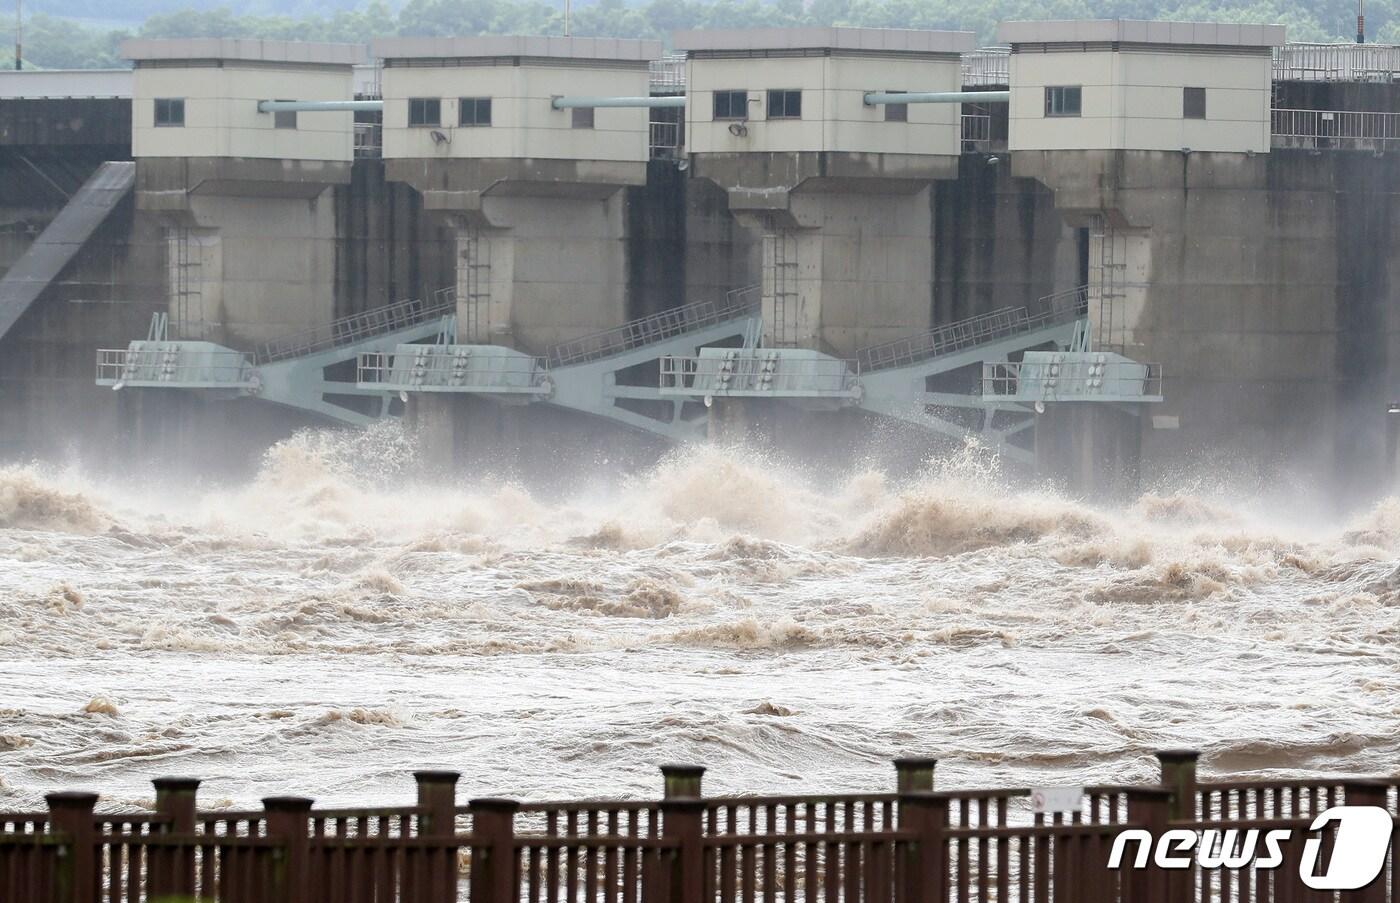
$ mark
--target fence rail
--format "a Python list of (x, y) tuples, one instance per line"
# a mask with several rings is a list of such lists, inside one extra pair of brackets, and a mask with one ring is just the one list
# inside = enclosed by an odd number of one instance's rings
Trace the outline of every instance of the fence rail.
[(97, 349), (96, 380), (99, 385), (113, 385), (150, 382), (215, 388), (228, 387), (244, 387), (250, 384), (253, 367), (248, 356), (237, 351), (186, 350), (176, 342), (164, 347), (148, 344), (142, 347), (121, 349)]
[(734, 319), (755, 308), (758, 302), (758, 286), (750, 286), (728, 292), (722, 302), (698, 302), (674, 308), (631, 321), (619, 327), (599, 332), (553, 346), (548, 352), (550, 366), (563, 366), (602, 358), (658, 342), (691, 331)]
[(1009, 84), (1009, 66), (1010, 48), (989, 47), (961, 54), (961, 77), (963, 87), (1005, 86)]
[(1392, 45), (1343, 43), (1333, 44), (1317, 43), (1290, 43), (1274, 49), (1273, 57), (1273, 81), (1375, 82), (1392, 82), (1400, 75), (1400, 48)]
[(430, 299), (414, 299), (372, 309), (362, 313), (340, 318), (286, 337), (266, 343), (257, 350), (258, 364), (292, 358), (354, 343), (362, 339), (403, 329), (454, 313), (456, 308), (455, 290), (451, 288), (439, 289)]
[(749, 394), (810, 396), (815, 395), (849, 396), (857, 392), (857, 375), (855, 362), (831, 358), (798, 357), (780, 350), (760, 349), (756, 351), (731, 350), (716, 356), (663, 356), (660, 362), (660, 387), (663, 392), (689, 392), (708, 395)]
[(943, 325), (924, 333), (865, 348), (856, 353), (861, 373), (910, 365), (999, 339), (1074, 320), (1085, 315), (1087, 308), (1087, 286), (1080, 287), (1042, 297), (1029, 307), (1004, 308)]
[[(232, 903), (848, 903), (1294, 903), (1313, 900), (1400, 903), (1394, 853), (1399, 778), (1197, 782), (1195, 752), (1160, 752), (1161, 781), (1157, 785), (1061, 788), (1059, 811), (1043, 811), (1047, 794), (1022, 790), (934, 790), (934, 759), (897, 759), (895, 793), (705, 798), (701, 793), (702, 767), (663, 765), (664, 797), (654, 801), (521, 802), (485, 797), (457, 805), (455, 772), (417, 772), (416, 806), (317, 810), (306, 797), (268, 797), (260, 811), (199, 812), (195, 779), (158, 779), (153, 814), (95, 814), (96, 793), (51, 793), (48, 813), (0, 813), (0, 900), (19, 903), (146, 903), (199, 900)], [(1374, 806), (1390, 829), (1379, 879), (1338, 896), (1308, 888), (1304, 879), (1327, 873), (1339, 834), (1335, 823), (1313, 831), (1313, 819), (1331, 806)], [(1201, 852), (1178, 868), (1162, 862), (1154, 841), (1170, 828), (1198, 840)], [(1281, 866), (1241, 852), (1247, 831), (1283, 830)], [(1301, 866), (1309, 842), (1321, 851), (1319, 870), (1306, 875)], [(1231, 869), (1198, 861), (1203, 856), (1238, 859)], [(1109, 868), (1116, 847), (1125, 867)]]
[(1383, 112), (1310, 110), (1277, 108), (1272, 111), (1272, 146), (1282, 148), (1289, 148), (1381, 151), (1394, 148), (1400, 140), (1400, 113)]

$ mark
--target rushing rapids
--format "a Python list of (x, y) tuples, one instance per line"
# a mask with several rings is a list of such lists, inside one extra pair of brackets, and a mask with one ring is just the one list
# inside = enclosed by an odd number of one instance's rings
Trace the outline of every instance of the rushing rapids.
[(404, 472), (410, 444), (387, 427), (367, 436), (309, 432), (274, 447), (250, 485), (172, 493), (29, 465), (0, 471), (0, 808), (29, 808), (54, 787), (101, 789), (118, 806), (148, 801), (151, 776), (200, 775), (207, 805), (293, 791), (337, 803), (402, 801), (416, 766), (463, 770), (463, 794), (544, 797), (656, 794), (659, 761), (704, 762), (710, 792), (889, 788), (891, 755), (938, 754), (943, 786), (1148, 779), (1153, 748), (1199, 746), (1208, 771), (1286, 774), (1342, 767), (1351, 773), (1390, 771), (1400, 749), (1400, 500), (1388, 498), (1350, 524), (1326, 524), (1278, 506), (1253, 508), (1214, 490), (1156, 492), (1114, 511), (1003, 484), (971, 454), (904, 482), (862, 471), (834, 483), (713, 447), (676, 454), (645, 475), (547, 500), (509, 483), (436, 486)]

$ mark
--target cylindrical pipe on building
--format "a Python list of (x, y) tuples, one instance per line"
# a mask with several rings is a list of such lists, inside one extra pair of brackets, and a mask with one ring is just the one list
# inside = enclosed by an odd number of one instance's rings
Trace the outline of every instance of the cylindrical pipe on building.
[(378, 112), (383, 110), (383, 100), (334, 100), (328, 101), (268, 100), (258, 102), (258, 111), (262, 113), (287, 112)]
[(553, 98), (551, 102), (552, 108), (558, 110), (578, 107), (583, 108), (610, 108), (626, 107), (635, 108), (639, 107), (656, 108), (683, 108), (685, 104), (685, 96), (656, 96), (616, 97), (558, 96)]
[(962, 91), (960, 92), (927, 92), (923, 93), (867, 92), (864, 96), (865, 105), (925, 103), (1009, 103), (1010, 91), (988, 91), (982, 92)]

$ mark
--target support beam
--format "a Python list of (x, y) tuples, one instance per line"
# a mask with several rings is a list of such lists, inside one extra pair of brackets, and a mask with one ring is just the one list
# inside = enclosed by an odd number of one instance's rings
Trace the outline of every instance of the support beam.
[(288, 112), (382, 112), (384, 104), (383, 100), (341, 100), (319, 101), (285, 100), (266, 100), (258, 102), (258, 112), (263, 113)]
[(867, 92), (863, 98), (864, 105), (871, 106), (881, 104), (942, 103), (1009, 103), (1010, 91), (962, 91), (960, 92), (910, 92), (906, 93), (886, 92)]
[(557, 96), (551, 99), (551, 108), (558, 110), (580, 107), (578, 108), (684, 108), (686, 104), (685, 96), (640, 96), (626, 97), (578, 96)]

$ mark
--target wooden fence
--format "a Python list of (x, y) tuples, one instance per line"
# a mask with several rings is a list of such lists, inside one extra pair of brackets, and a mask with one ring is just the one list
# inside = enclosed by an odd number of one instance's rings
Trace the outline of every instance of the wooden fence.
[[(226, 903), (839, 903), (1369, 903), (1400, 903), (1393, 853), (1399, 778), (1197, 782), (1195, 752), (1162, 752), (1160, 785), (1085, 787), (1077, 803), (1052, 814), (1034, 811), (1029, 788), (987, 791), (934, 790), (934, 759), (896, 759), (896, 787), (892, 793), (710, 798), (702, 796), (700, 766), (663, 766), (664, 796), (658, 801), (525, 802), (488, 798), (457, 805), (455, 772), (416, 772), (417, 804), (394, 808), (318, 809), (301, 797), (267, 797), (258, 811), (199, 811), (196, 779), (158, 778), (154, 814), (95, 814), (95, 793), (50, 793), (47, 812), (0, 813), (0, 903), (146, 903), (199, 900)], [(1380, 806), (1390, 813), (1390, 851), (1379, 878), (1363, 889), (1341, 892), (1312, 890), (1300, 878), (1299, 865), (1313, 818), (1337, 805)], [(1237, 851), (1244, 831), (1289, 829), (1281, 864), (1269, 869), (1253, 858), (1240, 868), (1162, 867), (1153, 853), (1144, 868), (1108, 867), (1116, 837), (1131, 828), (1156, 837), (1173, 828), (1203, 839), (1216, 855)], [(1317, 874), (1326, 874), (1332, 842), (1324, 830)], [(1138, 847), (1123, 843), (1130, 866)]]

